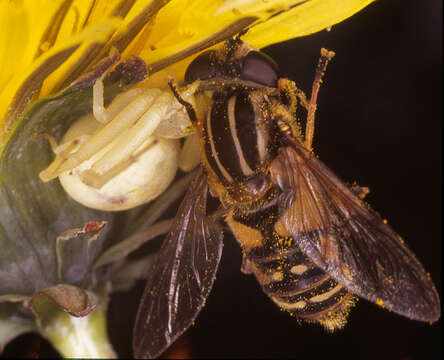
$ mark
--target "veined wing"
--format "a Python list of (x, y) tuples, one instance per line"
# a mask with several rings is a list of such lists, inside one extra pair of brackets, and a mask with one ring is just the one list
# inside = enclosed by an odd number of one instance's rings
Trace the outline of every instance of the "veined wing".
[(222, 252), (222, 232), (218, 224), (206, 215), (206, 203), (208, 191), (207, 177), (201, 169), (190, 187), (181, 205), (169, 235), (165, 239), (149, 278), (138, 310), (134, 332), (134, 354), (136, 358), (156, 358), (191, 325), (204, 305), (212, 287)]
[(422, 321), (436, 321), (440, 316), (440, 304), (439, 297), (433, 283), (421, 264), (404, 243), (402, 239), (381, 217), (362, 201), (319, 160), (294, 139), (289, 139), (291, 146), (280, 148), (280, 153), (271, 166), (272, 177), (282, 191), (279, 200), (281, 218), (278, 226), (282, 226), (314, 263), (342, 283), (351, 291), (359, 296), (409, 318)]

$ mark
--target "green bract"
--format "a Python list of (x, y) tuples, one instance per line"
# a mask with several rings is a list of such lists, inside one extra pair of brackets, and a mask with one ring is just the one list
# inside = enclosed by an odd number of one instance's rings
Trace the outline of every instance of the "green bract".
[[(101, 336), (104, 341), (97, 341), (97, 353), (75, 351), (76, 356), (110, 357), (113, 352), (106, 338), (105, 313), (108, 296), (112, 290), (128, 288), (136, 278), (143, 275), (151, 256), (129, 263), (121, 260), (148, 240), (167, 231), (171, 221), (164, 221), (150, 227), (157, 220), (164, 210), (183, 193), (190, 176), (181, 179), (149, 207), (119, 213), (119, 221), (115, 222), (115, 213), (97, 211), (84, 207), (71, 199), (64, 191), (57, 180), (44, 183), (38, 177), (39, 172), (49, 164), (53, 157), (46, 135), (50, 134), (58, 140), (73, 122), (92, 109), (92, 83), (111, 63), (108, 58), (92, 71), (62, 93), (35, 103), (21, 118), (12, 132), (1, 154), (0, 213), (0, 338), (0, 350), (6, 343), (19, 334), (34, 330), (49, 338), (64, 356), (72, 355), (72, 337), (69, 346), (66, 342), (66, 336), (83, 328), (81, 321), (95, 322), (96, 326), (88, 327)], [(143, 61), (135, 59), (120, 64), (105, 79), (105, 98), (109, 101), (111, 97), (144, 78), (146, 71)], [(83, 330), (83, 336), (93, 336)], [(63, 329), (65, 336), (60, 335)]]

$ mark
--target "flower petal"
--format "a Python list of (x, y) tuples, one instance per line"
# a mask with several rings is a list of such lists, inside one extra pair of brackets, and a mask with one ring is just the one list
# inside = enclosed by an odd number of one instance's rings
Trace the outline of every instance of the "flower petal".
[[(40, 91), (43, 81), (46, 79), (44, 87), (41, 91), (42, 96), (56, 90), (64, 84), (70, 76), (72, 76), (89, 64), (88, 57), (100, 48), (110, 37), (120, 23), (118, 19), (114, 19), (102, 24), (90, 28), (78, 35), (73, 37), (70, 41), (59, 47), (55, 46), (46, 52), (27, 69), (22, 69), (15, 78), (11, 80), (6, 88), (1, 95), (0, 106), (0, 125), (2, 128), (0, 132), (0, 139), (13, 127), (19, 115), (28, 104), (35, 93)], [(55, 71), (55, 73), (47, 79), (46, 78)], [(65, 62), (64, 66), (59, 66)]]
[[(175, 68), (185, 68), (174, 63), (186, 58), (233, 36), (243, 29), (249, 27), (249, 31), (243, 36), (243, 40), (256, 47), (260, 48), (296, 37), (305, 35), (322, 30), (339, 22), (352, 15), (374, 0), (280, 0), (276, 1), (246, 0), (218, 1), (192, 0), (184, 1), (173, 0), (161, 9), (154, 20), (155, 24), (150, 23), (128, 47), (123, 54), (137, 53), (146, 61), (149, 66), (151, 74), (173, 64)], [(182, 73), (181, 69), (176, 76), (180, 79)]]
[(173, 63), (183, 59), (206, 48), (233, 36), (247, 26), (258, 19), (254, 16), (240, 16), (231, 12), (215, 16), (213, 16), (221, 1), (214, 1), (192, 0), (184, 1), (173, 0), (163, 7), (158, 13), (155, 19), (155, 24), (145, 37), (139, 37), (124, 51), (124, 56), (136, 50), (139, 51), (139, 56), (145, 60), (153, 73)]
[(270, 14), (278, 11), (287, 10), (291, 7), (308, 0), (270, 0), (266, 1), (258, 0), (226, 0), (222, 1), (215, 14), (219, 14), (231, 11), (237, 13), (258, 13)]
[(107, 43), (121, 23), (121, 19), (113, 18), (99, 25), (89, 27), (79, 34), (74, 37), (68, 42), (64, 42), (64, 47), (71, 42), (75, 42), (81, 45), (74, 54), (46, 79), (41, 90), (40, 97), (45, 97), (62, 89), (78, 78), (91, 62), (99, 53), (105, 44)]
[(308, 35), (324, 29), (340, 22), (351, 16), (372, 2), (374, 0), (309, 0), (266, 21), (255, 26), (245, 35), (243, 39), (255, 46), (260, 48), (297, 37)]
[[(101, 55), (105, 55), (109, 50), (111, 46), (115, 47), (118, 51), (123, 52), (128, 46), (137, 36), (148, 23), (150, 23), (160, 9), (172, 0), (152, 0), (148, 1), (138, 1), (125, 18), (122, 24), (107, 45), (102, 51)], [(134, 52), (126, 53), (131, 56), (139, 52)]]
[(66, 16), (71, 6), (72, 0), (65, 0), (60, 2), (59, 6), (48, 22), (48, 25), (45, 30), (37, 46), (37, 50), (34, 56), (35, 59), (40, 56), (44, 52), (48, 49), (53, 46), (56, 41), (58, 35), (61, 27)]

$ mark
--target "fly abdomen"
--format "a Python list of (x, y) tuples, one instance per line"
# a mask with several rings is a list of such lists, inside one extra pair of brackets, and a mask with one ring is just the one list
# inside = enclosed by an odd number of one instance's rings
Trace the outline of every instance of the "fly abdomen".
[[(260, 263), (251, 261), (251, 268), (266, 294), (283, 310), (298, 318), (321, 323), (327, 330), (331, 331), (341, 328), (345, 325), (349, 309), (355, 303), (355, 297), (340, 283), (314, 264), (307, 258), (301, 262), (294, 262), (295, 257), (283, 252), (279, 261), (274, 260), (268, 263)], [(248, 252), (246, 256), (248, 260)]]
[(349, 292), (341, 284), (330, 278), (316, 286), (299, 294), (290, 296), (271, 296), (273, 301), (284, 310), (288, 311), (294, 315), (306, 319), (311, 319), (316, 320), (322, 315), (329, 311), (333, 311), (345, 301), (349, 298)]
[(346, 319), (350, 308), (355, 302), (355, 297), (340, 283), (314, 264), (301, 250), (293, 238), (281, 236), (276, 230), (275, 225), (278, 219), (278, 206), (272, 202), (266, 206), (246, 212), (238, 213), (232, 212), (227, 218), (227, 222), (240, 244), (244, 252), (244, 271), (255, 275), (263, 290), (281, 309), (300, 319), (312, 322), (319, 322), (329, 331), (342, 328), (346, 323)]
[(261, 284), (266, 293), (271, 296), (282, 296), (286, 297), (303, 292), (314, 284), (328, 280), (329, 276), (319, 268), (313, 265), (308, 263), (295, 265), (291, 262), (283, 261), (277, 263), (268, 265), (274, 265), (274, 267), (269, 266), (265, 267), (261, 264), (260, 266), (256, 263), (256, 272), (279, 274), (274, 276), (275, 279), (279, 279), (281, 281), (273, 281)]

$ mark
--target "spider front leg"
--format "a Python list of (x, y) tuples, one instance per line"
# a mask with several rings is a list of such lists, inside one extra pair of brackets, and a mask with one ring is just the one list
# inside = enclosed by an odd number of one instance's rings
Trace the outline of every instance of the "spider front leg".
[(93, 113), (95, 120), (102, 124), (105, 124), (116, 117), (118, 113), (138, 96), (144, 92), (144, 89), (140, 88), (132, 89), (122, 93), (114, 99), (109, 107), (105, 109), (104, 102), (104, 93), (103, 80), (106, 74), (106, 73), (99, 78), (95, 81), (93, 88)]
[[(179, 91), (178, 87), (174, 80), (170, 79), (168, 83), (171, 91), (178, 102), (183, 105), (187, 112), (189, 118), (195, 127), (198, 125), (198, 113), (195, 105), (196, 99), (194, 96), (199, 86), (199, 80), (187, 86)], [(180, 155), (179, 156), (179, 168), (183, 171), (188, 172), (195, 168), (200, 162), (200, 143), (198, 135), (195, 133), (186, 138), (186, 139)], [(199, 100), (205, 101), (205, 97)]]
[(191, 134), (193, 135), (188, 136), (185, 140), (184, 144), (181, 151), (179, 155), (179, 162), (178, 164), (180, 169), (185, 172), (189, 172), (199, 165), (201, 159), (200, 152), (200, 142), (199, 138), (196, 133)]
[(60, 146), (52, 138), (50, 142), (56, 153), (56, 157), (49, 167), (40, 173), (40, 177), (44, 182), (58, 177), (66, 192), (77, 201), (89, 207), (104, 210), (125, 210), (150, 201), (162, 193), (169, 185), (174, 178), (178, 167), (180, 144), (178, 139), (189, 135), (190, 122), (183, 106), (179, 104), (169, 91), (160, 89), (138, 88), (123, 93), (116, 97), (107, 109), (103, 106), (103, 86), (100, 78), (93, 89), (93, 108), (91, 113), (75, 122), (62, 139)]

